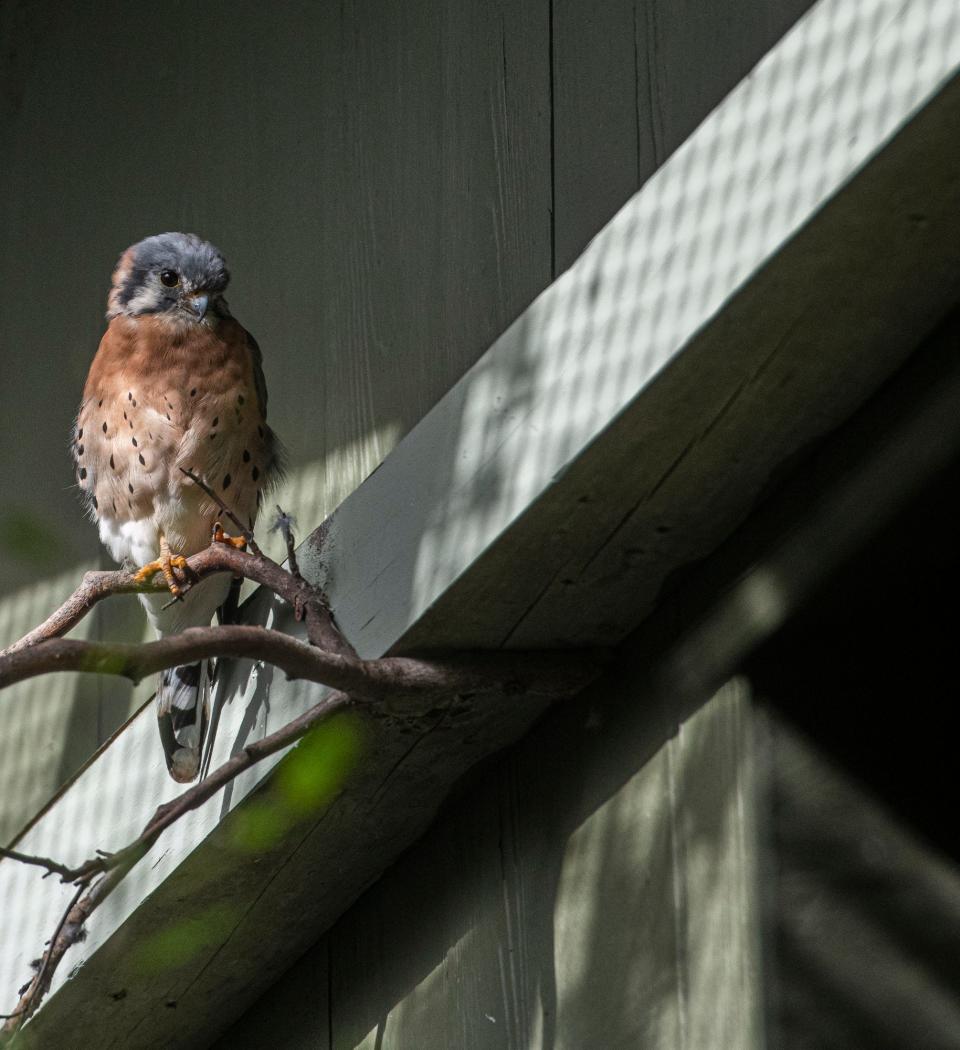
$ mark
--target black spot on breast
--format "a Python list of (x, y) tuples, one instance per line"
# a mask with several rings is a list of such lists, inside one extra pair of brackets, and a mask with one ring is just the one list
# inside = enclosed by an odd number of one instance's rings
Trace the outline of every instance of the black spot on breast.
[(130, 428), (133, 428), (133, 422), (132, 419), (129, 423)]
[(167, 419), (171, 421), (171, 417), (169, 413), (165, 413)]
[(133, 484), (128, 482), (128, 489), (131, 494), (134, 492)]
[(259, 476), (259, 471), (258, 467), (254, 466), (252, 470), (252, 479), (254, 482), (258, 480)]
[(87, 471), (85, 467), (81, 467), (79, 471), (79, 477), (81, 481), (86, 479), (87, 475)]
[(83, 428), (78, 429), (78, 434), (77, 436), (78, 440), (79, 440), (83, 438)]
[(219, 421), (219, 417), (218, 416), (213, 419), (211, 426), (212, 428), (216, 428), (218, 425)]
[(109, 461), (111, 469), (115, 470), (116, 469), (115, 465), (115, 461), (112, 453)]
[(245, 402), (243, 395), (238, 395), (238, 404), (242, 406)]
[(82, 444), (78, 446), (77, 452), (78, 456), (83, 456), (85, 450), (83, 445)]
[(126, 410), (125, 412), (124, 410), (123, 415), (124, 420), (128, 420), (128, 416)]
[(106, 421), (104, 421), (102, 425), (102, 430), (104, 434), (106, 434), (108, 429), (108, 426)]
[(113, 512), (116, 513), (117, 509), (115, 500), (112, 499), (111, 502)]
[(153, 440), (153, 433), (148, 431), (148, 438), (151, 440)]
[(145, 460), (142, 454), (138, 454), (138, 459), (141, 465), (145, 465)]
[(250, 462), (251, 456), (249, 450), (245, 449), (242, 454), (243, 462), (246, 463)]
[(134, 447), (138, 447), (138, 442), (135, 436), (131, 439)]
[(98, 510), (98, 501), (97, 499), (94, 495), (92, 498), (92, 502), (94, 509)]
[(230, 486), (231, 480), (231, 475), (227, 473), (224, 477), (222, 484), (222, 488), (225, 490)]
[(133, 398), (132, 392), (128, 391), (128, 401), (132, 401), (132, 396)]
[(190, 392), (190, 396), (192, 397), (196, 396), (197, 391), (196, 388), (192, 388)]
[(137, 402), (135, 398), (132, 402), (132, 404), (134, 408), (137, 407)]
[(103, 401), (102, 397), (98, 402), (98, 407), (102, 407)]

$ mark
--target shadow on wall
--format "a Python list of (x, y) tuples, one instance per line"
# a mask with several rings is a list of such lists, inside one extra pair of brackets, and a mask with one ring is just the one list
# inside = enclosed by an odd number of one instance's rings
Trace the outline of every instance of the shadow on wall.
[(327, 1020), (295, 1006), (305, 987), (329, 980), (330, 1029), (336, 1050), (411, 1047), (436, 1050), (453, 1046), (567, 1048), (640, 1045), (743, 1045), (760, 1026), (753, 949), (754, 857), (748, 848), (752, 768), (748, 698), (741, 684), (733, 683), (690, 720), (630, 670), (622, 670), (576, 701), (550, 714), (523, 743), (480, 770), (444, 811), (439, 821), (235, 1027), (222, 1045), (252, 1047), (283, 1018), (293, 1041), (325, 1036)]

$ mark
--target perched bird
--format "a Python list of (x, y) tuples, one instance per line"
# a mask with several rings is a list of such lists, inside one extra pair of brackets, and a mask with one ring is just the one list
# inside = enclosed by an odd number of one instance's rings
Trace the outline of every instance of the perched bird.
[[(194, 234), (165, 233), (142, 240), (122, 253), (113, 275), (106, 316), (109, 323), (89, 372), (75, 427), (72, 448), (80, 490), (110, 556), (147, 579), (162, 571), (171, 592), (140, 595), (148, 616), (160, 637), (208, 623), (229, 592), (230, 578), (224, 574), (210, 577), (181, 593), (176, 570), (183, 570), (185, 558), (208, 546), (220, 512), (215, 502), (182, 471), (194, 473), (252, 528), (264, 491), (280, 477), (281, 446), (266, 422), (267, 396), (260, 349), (252, 336), (231, 316), (223, 296), (230, 278), (222, 254)], [(167, 768), (174, 779), (185, 783), (197, 776), (207, 719), (207, 668), (198, 663), (161, 672), (155, 699)]]

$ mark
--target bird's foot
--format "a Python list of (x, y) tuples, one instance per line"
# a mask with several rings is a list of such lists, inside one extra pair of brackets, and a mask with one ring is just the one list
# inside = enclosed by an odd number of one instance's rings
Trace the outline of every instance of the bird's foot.
[(150, 562), (139, 569), (133, 576), (134, 582), (143, 583), (150, 581), (158, 572), (162, 574), (169, 590), (174, 598), (180, 598), (183, 592), (174, 570), (179, 570), (185, 575), (188, 568), (187, 559), (183, 556), (164, 553), (161, 557)]
[(217, 521), (214, 525), (212, 535), (212, 542), (217, 543), (223, 543), (231, 546), (239, 550), (245, 550), (247, 545), (246, 539), (241, 536), (230, 536), (223, 530), (221, 522)]

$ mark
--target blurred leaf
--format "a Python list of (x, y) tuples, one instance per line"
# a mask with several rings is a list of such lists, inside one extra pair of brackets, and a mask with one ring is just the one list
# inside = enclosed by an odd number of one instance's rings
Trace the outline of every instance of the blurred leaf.
[(7, 509), (0, 517), (0, 551), (6, 557), (34, 568), (45, 568), (63, 559), (65, 549), (61, 537), (52, 529), (45, 518), (22, 508)]
[(232, 841), (235, 848), (245, 852), (260, 852), (273, 848), (296, 823), (323, 808), (332, 800), (357, 762), (360, 750), (360, 728), (357, 719), (348, 715), (340, 715), (310, 732), (280, 765), (268, 790), (262, 798), (250, 801), (233, 814)]
[(144, 939), (134, 950), (133, 961), (135, 968), (145, 975), (160, 974), (183, 966), (192, 961), (201, 953), (220, 944), (229, 934), (241, 917), (241, 912), (236, 906), (225, 902), (220, 902), (210, 906), (196, 915), (171, 924)]
[(274, 800), (267, 799), (262, 801), (251, 801), (236, 811), (233, 816), (232, 831), (232, 840), (234, 847), (242, 851), (257, 853), (273, 848), (281, 839), (286, 831), (294, 822), (293, 816)]
[(340, 715), (312, 730), (278, 769), (276, 779), (277, 788), (290, 810), (299, 815), (306, 815), (326, 805), (337, 792), (358, 759), (360, 747), (360, 727), (357, 719), (348, 715)]
[(84, 654), (80, 662), (79, 670), (87, 672), (112, 675), (121, 673), (126, 663), (126, 657), (122, 654), (106, 652)]

